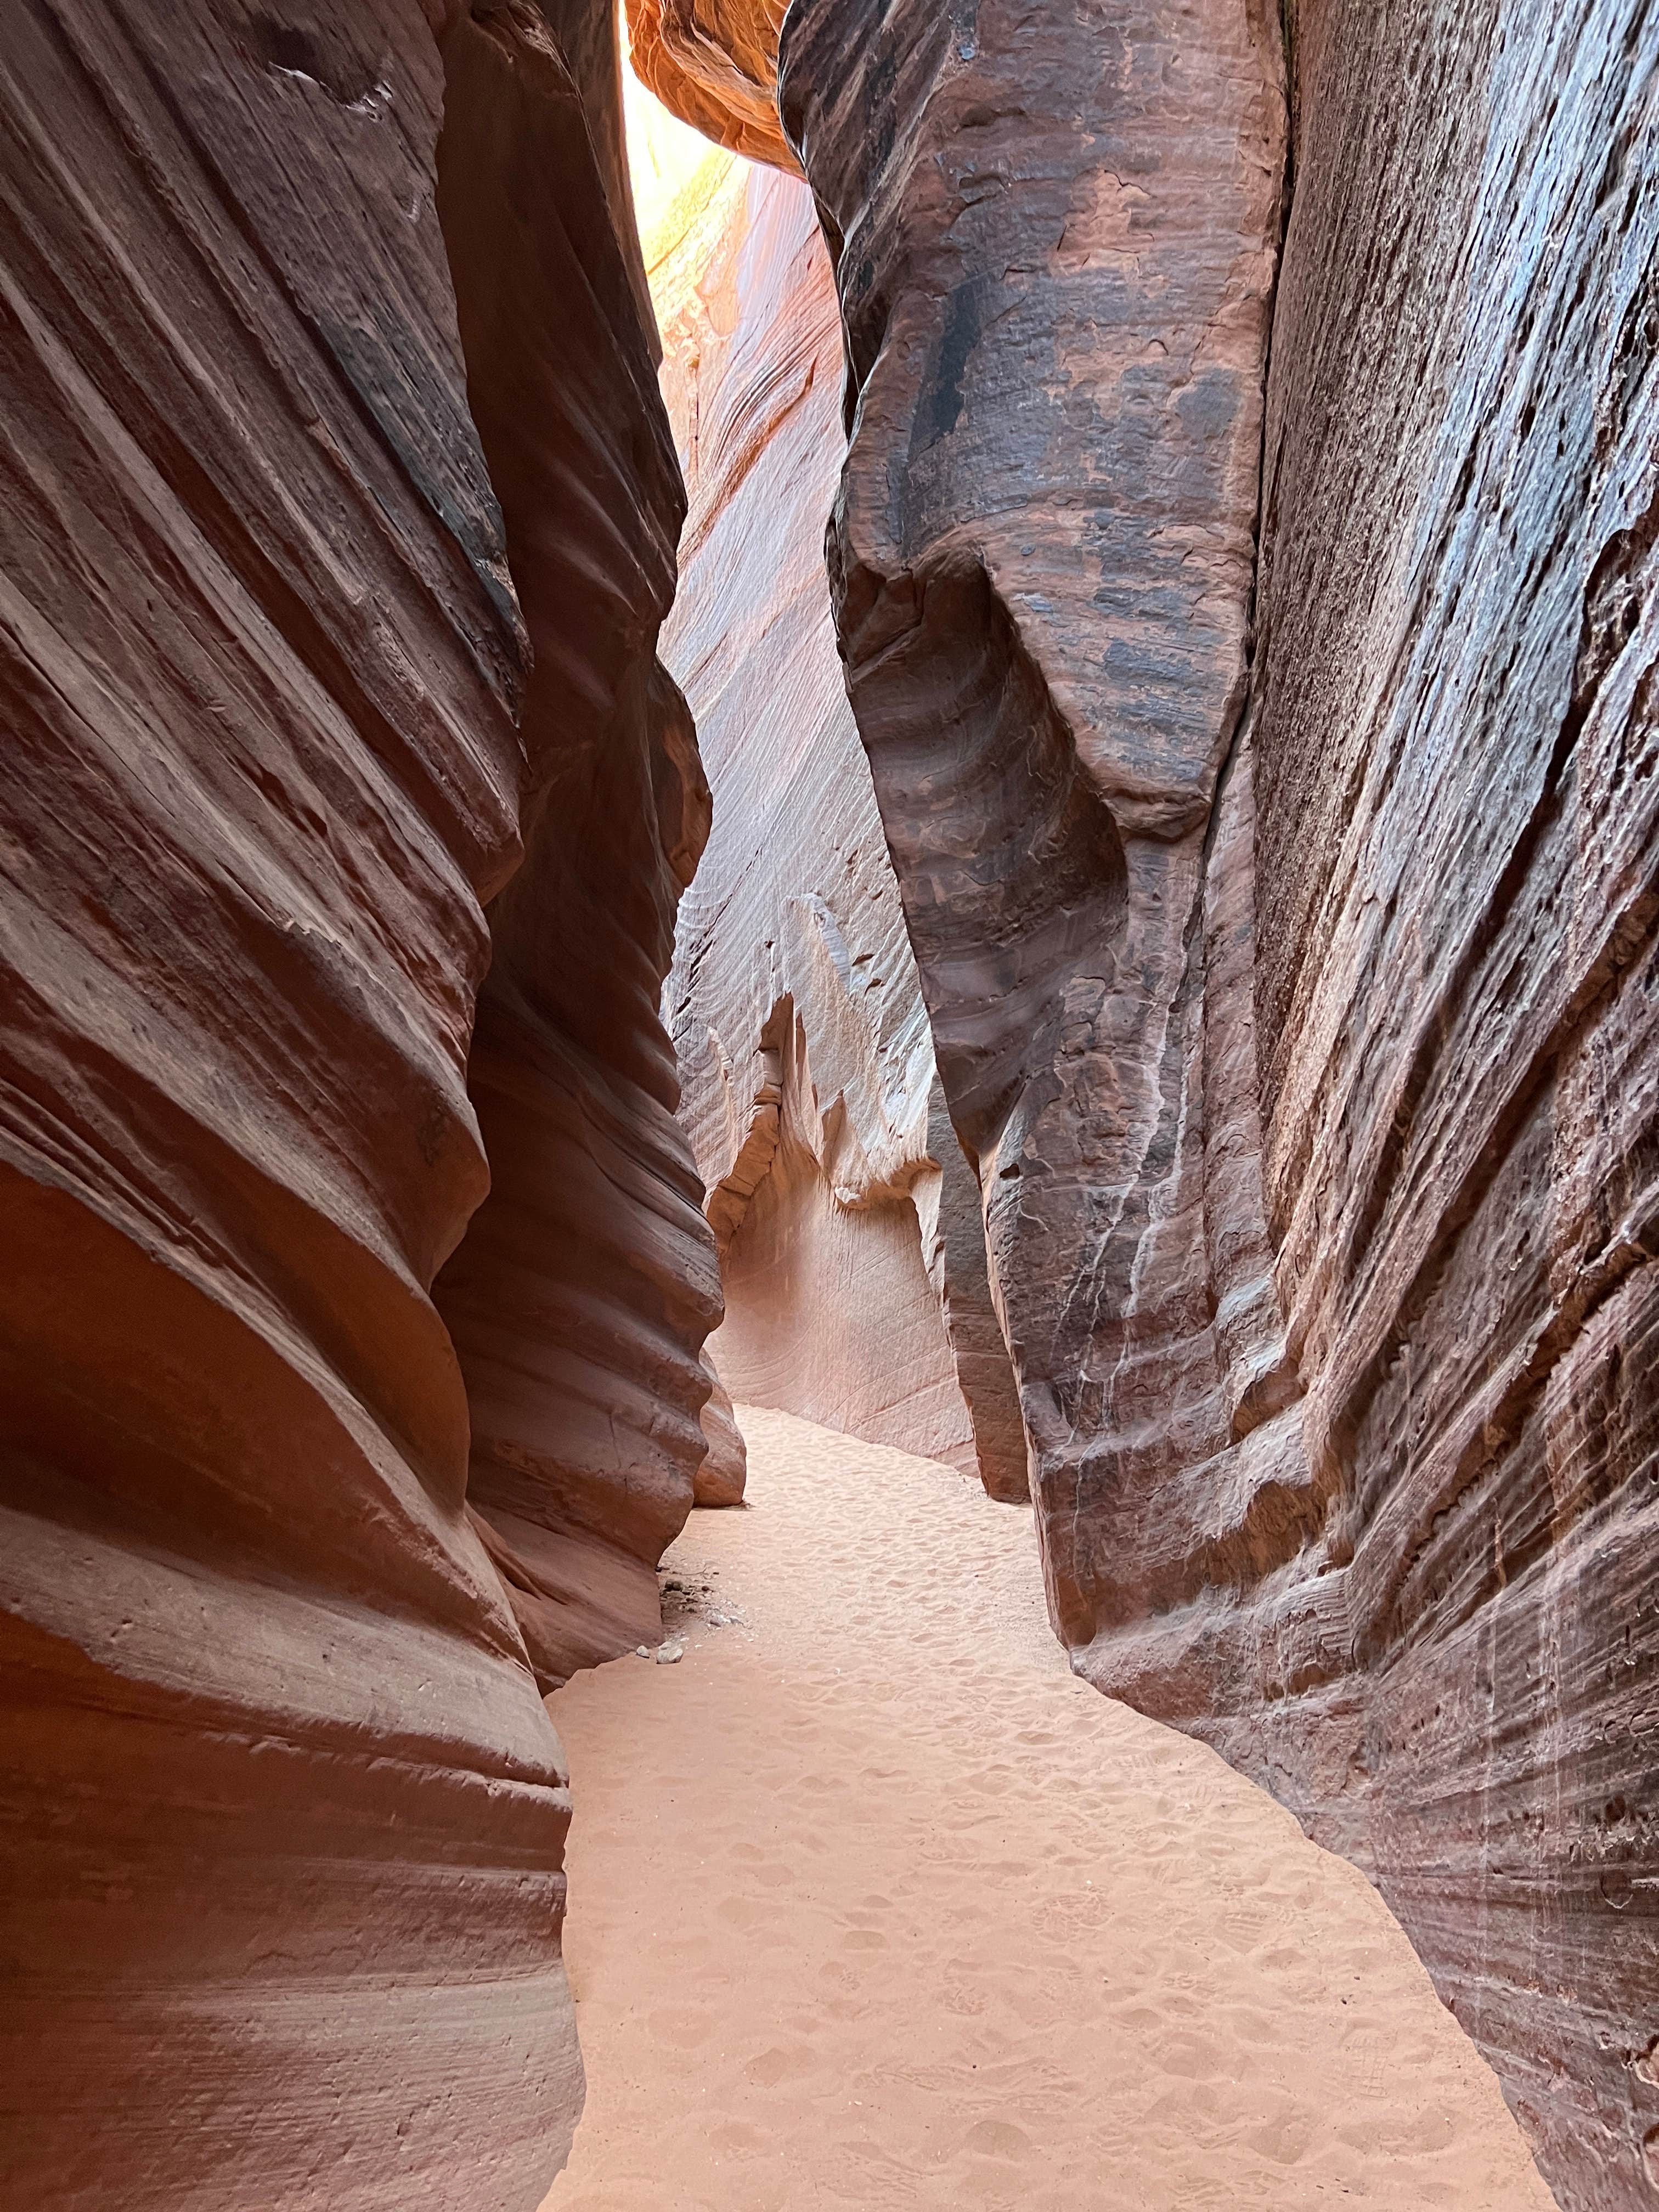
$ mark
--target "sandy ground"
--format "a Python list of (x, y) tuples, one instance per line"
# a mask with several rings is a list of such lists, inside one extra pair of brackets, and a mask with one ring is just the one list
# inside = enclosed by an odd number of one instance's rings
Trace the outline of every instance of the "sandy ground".
[(1289, 1816), (1204, 1748), (1103, 1698), (1071, 1678), (1044, 1620), (1029, 1511), (994, 1505), (951, 1471), (771, 1413), (740, 1409), (751, 1456), (748, 1508), (696, 1515), (665, 1571), (690, 1592), (679, 1664), (630, 1657), (578, 1679), (552, 1701), (576, 1790), (567, 1946), (589, 2081), (586, 2117), (544, 2212), (806, 2212), (808, 2208), (991, 2207), (1059, 2212), (1357, 2205), (1547, 2212), (1551, 2203), (1490, 2073), (1446, 2010), (1381, 1900), (1354, 1870), (1307, 1843)]

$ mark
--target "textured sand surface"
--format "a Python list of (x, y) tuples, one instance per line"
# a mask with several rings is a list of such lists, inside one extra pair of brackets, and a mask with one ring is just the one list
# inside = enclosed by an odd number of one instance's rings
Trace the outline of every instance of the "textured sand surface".
[(690, 1595), (666, 1610), (680, 1663), (626, 1658), (576, 1679), (550, 1702), (570, 1756), (575, 1795), (567, 1948), (589, 2082), (586, 2112), (546, 2212), (779, 2212), (779, 2208), (1020, 2207), (1022, 2212), (1112, 2212), (1340, 2204), (1546, 2212), (1551, 2203), (1486, 2067), (1446, 2011), (1381, 1900), (1352, 1868), (1307, 1843), (1288, 1814), (1207, 1750), (1103, 1698), (1070, 1676), (1044, 1620), (1029, 1512), (994, 1504), (951, 1470), (749, 1407), (750, 1506), (696, 1516), (665, 1569)]

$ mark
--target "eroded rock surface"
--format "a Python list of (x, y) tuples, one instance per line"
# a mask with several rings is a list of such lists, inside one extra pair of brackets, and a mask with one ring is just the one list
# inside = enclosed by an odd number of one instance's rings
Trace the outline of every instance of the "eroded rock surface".
[(752, 159), (794, 171), (795, 160), (779, 125), (775, 86), (775, 55), (787, 0), (627, 0), (627, 20), (634, 67), (663, 104), (715, 140)]
[(1449, 1999), (1495, 2063), (1564, 2204), (1626, 2211), (1649, 2198), (1659, 2148), (1653, 1876), (1659, 1784), (1649, 1716), (1659, 1671), (1653, 1370), (1654, 886), (1655, 107), (1659, 30), (1638, 0), (1370, 10), (1345, 0), (1093, 9), (798, 0), (782, 29), (781, 114), (818, 200), (844, 310), (851, 443), (830, 545), (841, 641), (956, 1124), (981, 1172), (992, 1274), (1020, 1383), (1054, 1620), (1091, 1680), (1212, 1739), (1378, 1877)]
[(834, 287), (806, 188), (796, 179), (740, 163), (710, 176), (706, 201), (677, 204), (678, 228), (658, 245), (651, 276), (665, 335), (665, 386), (690, 492), (681, 592), (662, 644), (695, 708), (714, 792), (714, 833), (683, 913), (667, 1005), (685, 1088), (684, 1107), (721, 1248), (726, 1317), (709, 1347), (732, 1392), (978, 1472), (998, 1494), (1025, 1494), (1025, 1460), (1007, 1362), (989, 1300), (978, 1206), (960, 1195), (973, 1182), (936, 1095), (931, 1039), (866, 761), (844, 692), (819, 548), (841, 463), (841, 341)]
[(708, 1449), (695, 1478), (695, 1504), (700, 1507), (713, 1508), (735, 1505), (743, 1502), (746, 1479), (746, 1447), (736, 1421), (732, 1401), (712, 1364), (705, 1353), (705, 1365), (711, 1387), (700, 1419)]
[[(534, 2207), (562, 2161), (581, 2085), (559, 1942), (568, 1794), (525, 1638), (483, 1542), (542, 1525), (549, 1467), (580, 1468), (591, 1501), (653, 1432), (630, 1558), (689, 1506), (705, 1386), (696, 1349), (718, 1296), (654, 997), (701, 817), (686, 720), (650, 649), (671, 586), (679, 494), (653, 374), (642, 273), (623, 245), (610, 12), (498, 8), (458, 24), (404, 0), (334, 9), (22, 2), (0, 52), (0, 479), (5, 773), (0, 780), (1, 1586), (4, 2195), (29, 2208)], [(462, 1363), (427, 1291), (487, 1188), (467, 1056), (494, 923), (497, 958), (475, 1073), (498, 1182), (490, 1249), (520, 1266), (455, 1313)], [(605, 1177), (585, 1283), (556, 1224)], [(566, 1442), (576, 1407), (617, 1429), (606, 1461)], [(478, 1338), (512, 1324), (511, 1382), (495, 1382)], [(467, 1515), (468, 1398), (477, 1389), (478, 1526)]]
[(492, 960), (479, 1000), (468, 1078), (490, 1164), (491, 1191), (434, 1293), (460, 1358), (472, 1419), (469, 1504), (483, 1519), (544, 1688), (657, 1633), (656, 1561), (685, 1520), (705, 1443), (699, 1416), (708, 1385), (698, 1348), (720, 1312), (720, 1291), (696, 1176), (674, 1113), (679, 1085), (657, 1008), (681, 891), (708, 833), (708, 799), (689, 712), (654, 654), (655, 631), (672, 598), (684, 490), (655, 379), (655, 333), (637, 249), (617, 117), (617, 54), (606, 12), (574, 0), (539, 30), (508, 35), (494, 15), (459, 26), (448, 42), (452, 114), (440, 149), (439, 203), (454, 266), (470, 402), (499, 495), (534, 660), (522, 711), (524, 866), (489, 908)]
[(1145, 1607), (1144, 1540), (1108, 1537), (1097, 1518), (1158, 1522), (1152, 1501), (1175, 1469), (1229, 1445), (1229, 1408), (1204, 1251), (1191, 1028), (1202, 999), (1194, 954), (1212, 802), (1243, 701), (1267, 326), (1279, 216), (1284, 115), (1277, 27), (1233, 0), (1035, 24), (1018, 7), (857, 11), (810, 0), (789, 17), (782, 61), (782, 112), (835, 233), (855, 415), (830, 549), (843, 653), (929, 1006), (945, 1097), (984, 1191), (988, 1240), (1032, 1443), (1050, 1601), (1066, 1640), (1086, 1644), (1120, 1576), (1127, 1612)]
[(1292, 1791), (1368, 1856), (1448, 1998), (1493, 2057), (1565, 2203), (1609, 2212), (1653, 2201), (1659, 2096), (1649, 2051), (1659, 2033), (1658, 1412), (1654, 1349), (1659, 1316), (1659, 1036), (1655, 1036), (1659, 491), (1659, 22), (1632, 0), (1581, 0), (1558, 10), (1422, 4), (1383, 20), (1346, 0), (1295, 11), (1296, 185), (1280, 283), (1267, 426), (1256, 692), (1259, 951), (1255, 981), (1265, 1179), (1281, 1297), (1307, 1391), (1307, 1459), (1324, 1508), (1321, 1579), (1286, 1607), (1322, 1627), (1269, 1642), (1241, 1686), (1226, 1635), (1206, 1625), (1188, 1640), (1197, 1698), (1237, 1711), (1271, 1698), (1270, 1757)]

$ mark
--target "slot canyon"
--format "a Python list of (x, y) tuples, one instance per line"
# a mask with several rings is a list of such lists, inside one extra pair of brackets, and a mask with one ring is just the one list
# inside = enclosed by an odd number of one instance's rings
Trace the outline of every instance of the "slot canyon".
[(1659, 2195), (1659, 9), (1640, 0), (8, 0), (0, 54), (0, 2207), (6, 2212), (749, 2212), (820, 2205), (1413, 2207), (1638, 2212)]

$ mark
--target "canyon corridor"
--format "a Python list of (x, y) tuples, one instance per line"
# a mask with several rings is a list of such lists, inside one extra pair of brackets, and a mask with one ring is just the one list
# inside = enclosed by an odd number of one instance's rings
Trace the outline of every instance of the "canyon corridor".
[(0, 106), (0, 2207), (39, 2212), (534, 2212), (570, 2154), (585, 2089), (563, 1945), (572, 1781), (549, 1702), (578, 1747), (570, 1907), (593, 2113), (551, 2211), (601, 2156), (647, 2207), (1310, 2205), (1351, 2186), (1382, 2203), (1642, 2212), (1659, 2194), (1659, 9), (1641, 0), (6, 0)]

